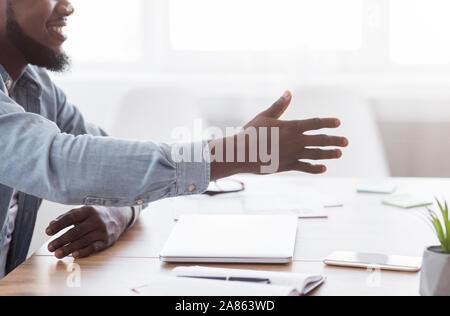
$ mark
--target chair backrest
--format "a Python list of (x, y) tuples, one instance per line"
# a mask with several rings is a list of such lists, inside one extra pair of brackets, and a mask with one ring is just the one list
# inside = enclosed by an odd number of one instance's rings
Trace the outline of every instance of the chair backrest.
[(345, 136), (349, 138), (350, 144), (348, 148), (344, 149), (344, 155), (341, 160), (326, 162), (329, 168), (327, 175), (331, 176), (352, 177), (380, 178), (388, 176), (390, 173), (379, 131), (376, 123), (376, 119), (369, 102), (365, 99), (352, 91), (348, 91), (332, 88), (311, 88), (309, 89), (300, 89), (293, 92), (294, 98), (291, 106), (283, 118), (290, 119), (301, 119), (319, 117), (337, 117), (341, 119), (343, 125), (337, 130), (331, 130), (319, 131), (341, 136)]
[(194, 98), (190, 92), (182, 88), (166, 86), (162, 87), (152, 87), (154, 86), (134, 89), (127, 93), (120, 104), (114, 124), (111, 135), (117, 137), (145, 141), (173, 143), (178, 139), (172, 139), (172, 134), (176, 128), (180, 127), (187, 128), (193, 133), (195, 121), (202, 118), (200, 112)]

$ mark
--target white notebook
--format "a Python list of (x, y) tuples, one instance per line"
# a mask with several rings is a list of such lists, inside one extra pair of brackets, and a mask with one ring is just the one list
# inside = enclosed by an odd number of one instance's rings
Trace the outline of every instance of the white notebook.
[(295, 291), (299, 295), (307, 295), (326, 281), (326, 277), (319, 275), (311, 275), (299, 273), (268, 271), (249, 270), (239, 269), (230, 269), (212, 268), (195, 266), (193, 267), (178, 267), (172, 270), (172, 274), (177, 277), (207, 279), (224, 279), (224, 282), (258, 282), (278, 286), (285, 286), (291, 288), (291, 291)]
[(282, 264), (292, 262), (294, 254), (298, 222), (298, 218), (294, 215), (269, 216), (251, 215), (187, 215), (180, 218), (160, 255), (161, 261), (172, 263), (255, 263)]
[(209, 297), (226, 296), (262, 296), (267, 297), (290, 296), (299, 296), (300, 294), (293, 287), (287, 286), (282, 286), (242, 282), (230, 282), (211, 280), (194, 279), (163, 276), (160, 276), (155, 278), (147, 285), (133, 289), (134, 293), (144, 296), (192, 296), (196, 297), (203, 296)]

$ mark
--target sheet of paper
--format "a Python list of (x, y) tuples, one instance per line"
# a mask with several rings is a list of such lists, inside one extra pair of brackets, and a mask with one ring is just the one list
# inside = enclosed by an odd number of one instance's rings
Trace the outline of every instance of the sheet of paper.
[(235, 194), (226, 194), (213, 197), (207, 196), (198, 196), (180, 197), (172, 200), (172, 206), (175, 220), (183, 215), (192, 214), (263, 214), (267, 215), (284, 214), (294, 214), (301, 218), (327, 218), (329, 214), (329, 208), (343, 206), (343, 202), (337, 198), (324, 196), (314, 189), (306, 188), (298, 188), (285, 192), (282, 196), (272, 195), (268, 192), (248, 191)]
[(388, 197), (383, 200), (383, 204), (396, 207), (401, 208), (407, 209), (420, 207), (429, 206), (433, 204), (433, 201), (425, 198), (414, 197), (408, 194), (404, 194), (402, 195), (397, 195)]
[(324, 208), (339, 208), (344, 207), (344, 203), (343, 200), (338, 198), (339, 197), (323, 195), (321, 197), (321, 201)]
[(357, 190), (357, 192), (362, 193), (387, 194), (391, 194), (395, 192), (397, 188), (397, 186), (393, 184), (382, 182), (365, 182), (367, 183), (362, 183), (358, 185)]

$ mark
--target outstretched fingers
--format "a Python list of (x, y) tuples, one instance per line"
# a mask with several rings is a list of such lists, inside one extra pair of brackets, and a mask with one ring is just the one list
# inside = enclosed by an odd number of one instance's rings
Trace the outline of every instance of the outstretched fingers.
[(318, 130), (328, 128), (338, 128), (341, 124), (340, 120), (336, 118), (313, 118), (313, 119), (294, 121), (290, 122), (301, 132), (305, 132), (314, 130)]
[(335, 136), (323, 135), (304, 135), (304, 137), (302, 141), (306, 147), (347, 147), (349, 143), (348, 139), (344, 137)]
[(338, 159), (342, 157), (342, 151), (338, 149), (333, 150), (311, 149), (304, 149), (300, 154), (299, 159), (316, 160), (321, 160)]
[(326, 172), (328, 168), (324, 165), (316, 165), (304, 162), (298, 161), (291, 169), (291, 171), (297, 171), (312, 174), (322, 174)]

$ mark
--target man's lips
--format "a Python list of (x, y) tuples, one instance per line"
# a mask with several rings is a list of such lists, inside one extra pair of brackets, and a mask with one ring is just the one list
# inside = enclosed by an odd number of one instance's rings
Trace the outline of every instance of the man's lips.
[(63, 27), (59, 26), (51, 26), (53, 27), (48, 27), (47, 29), (50, 35), (51, 35), (56, 38), (60, 41), (65, 41), (67, 40), (67, 36), (68, 35), (64, 34)]
[(49, 34), (58, 39), (58, 40), (63, 42), (67, 40), (67, 36), (64, 32), (63, 28), (67, 25), (66, 21), (62, 20), (57, 20), (59, 21), (55, 21), (47, 23), (47, 29), (49, 33)]

